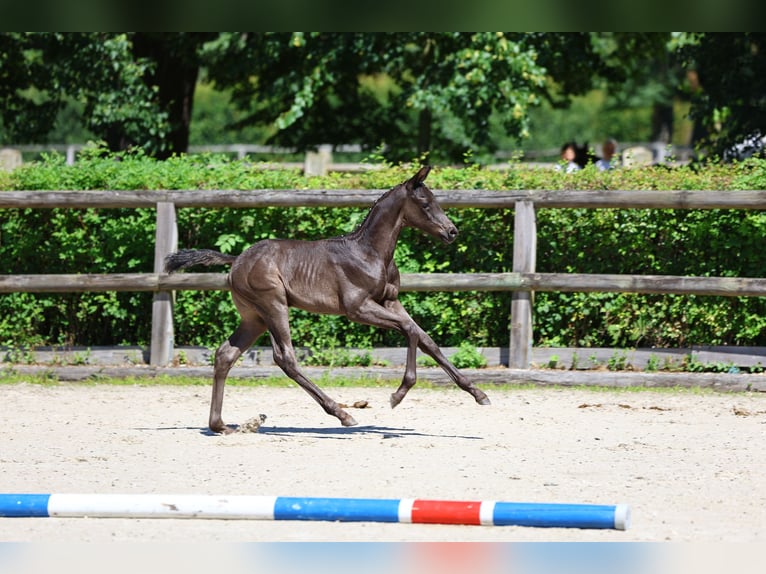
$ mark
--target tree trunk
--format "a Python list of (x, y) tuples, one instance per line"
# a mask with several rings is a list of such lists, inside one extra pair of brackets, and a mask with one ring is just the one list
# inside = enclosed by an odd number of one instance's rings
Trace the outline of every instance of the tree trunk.
[(652, 121), (652, 132), (651, 141), (656, 142), (662, 142), (667, 144), (671, 144), (673, 133), (673, 108), (672, 103), (670, 104), (656, 102), (653, 106)]
[(160, 105), (168, 114), (170, 126), (170, 132), (166, 138), (164, 147), (156, 153), (157, 158), (164, 159), (174, 154), (187, 152), (189, 143), (189, 135), (194, 93), (199, 71), (199, 60), (197, 56), (197, 48), (208, 39), (209, 34), (196, 33), (163, 34), (159, 33), (136, 33), (133, 37), (133, 51), (135, 56), (149, 59), (155, 62), (155, 68), (146, 79), (147, 84), (157, 86)]

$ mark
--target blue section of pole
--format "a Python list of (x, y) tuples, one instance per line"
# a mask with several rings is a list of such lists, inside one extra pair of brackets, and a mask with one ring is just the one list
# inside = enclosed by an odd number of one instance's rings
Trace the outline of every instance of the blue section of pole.
[(619, 529), (624, 530), (628, 526), (629, 518), (626, 507), (620, 506), (587, 505), (581, 504), (552, 504), (497, 502), (494, 509), (493, 518), (493, 525), (506, 525), (545, 527), (579, 528), (600, 529)]
[(274, 508), (274, 519), (279, 520), (369, 521), (380, 522), (399, 522), (399, 500), (385, 499), (314, 498), (277, 497)]
[(51, 494), (4, 494), (0, 493), (0, 517), (48, 517), (48, 502)]

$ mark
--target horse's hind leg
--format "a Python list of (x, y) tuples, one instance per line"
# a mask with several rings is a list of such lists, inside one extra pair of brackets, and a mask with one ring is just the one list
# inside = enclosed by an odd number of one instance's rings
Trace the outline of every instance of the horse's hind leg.
[(271, 337), (274, 356), (275, 361), (285, 373), (289, 377), (295, 381), (329, 414), (338, 418), (343, 426), (354, 426), (358, 424), (353, 417), (345, 411), (331, 398), (327, 395), (300, 371), (292, 342), (289, 328), (287, 307), (285, 305), (284, 312), (279, 312), (276, 317), (272, 317), (269, 323), (269, 332)]
[(222, 419), (222, 407), (225, 383), (228, 374), (235, 361), (266, 331), (266, 326), (259, 317), (248, 320), (243, 319), (235, 333), (216, 350), (215, 357), (214, 376), (209, 421), (209, 429), (214, 432), (227, 434), (233, 432), (234, 428), (226, 426)]

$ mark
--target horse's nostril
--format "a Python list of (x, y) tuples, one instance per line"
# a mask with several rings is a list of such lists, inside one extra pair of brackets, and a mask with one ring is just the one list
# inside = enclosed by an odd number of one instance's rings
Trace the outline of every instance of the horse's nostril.
[(450, 228), (448, 232), (450, 237), (453, 238), (454, 238), (458, 235), (458, 231), (457, 228), (453, 227), (451, 228)]

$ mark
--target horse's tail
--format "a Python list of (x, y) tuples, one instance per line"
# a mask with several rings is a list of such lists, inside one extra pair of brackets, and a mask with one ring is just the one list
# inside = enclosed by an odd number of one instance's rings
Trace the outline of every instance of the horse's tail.
[(178, 270), (197, 265), (203, 265), (207, 266), (214, 265), (227, 265), (232, 263), (238, 256), (225, 254), (213, 250), (205, 249), (199, 250), (181, 250), (166, 256), (164, 261), (165, 271), (170, 274)]

